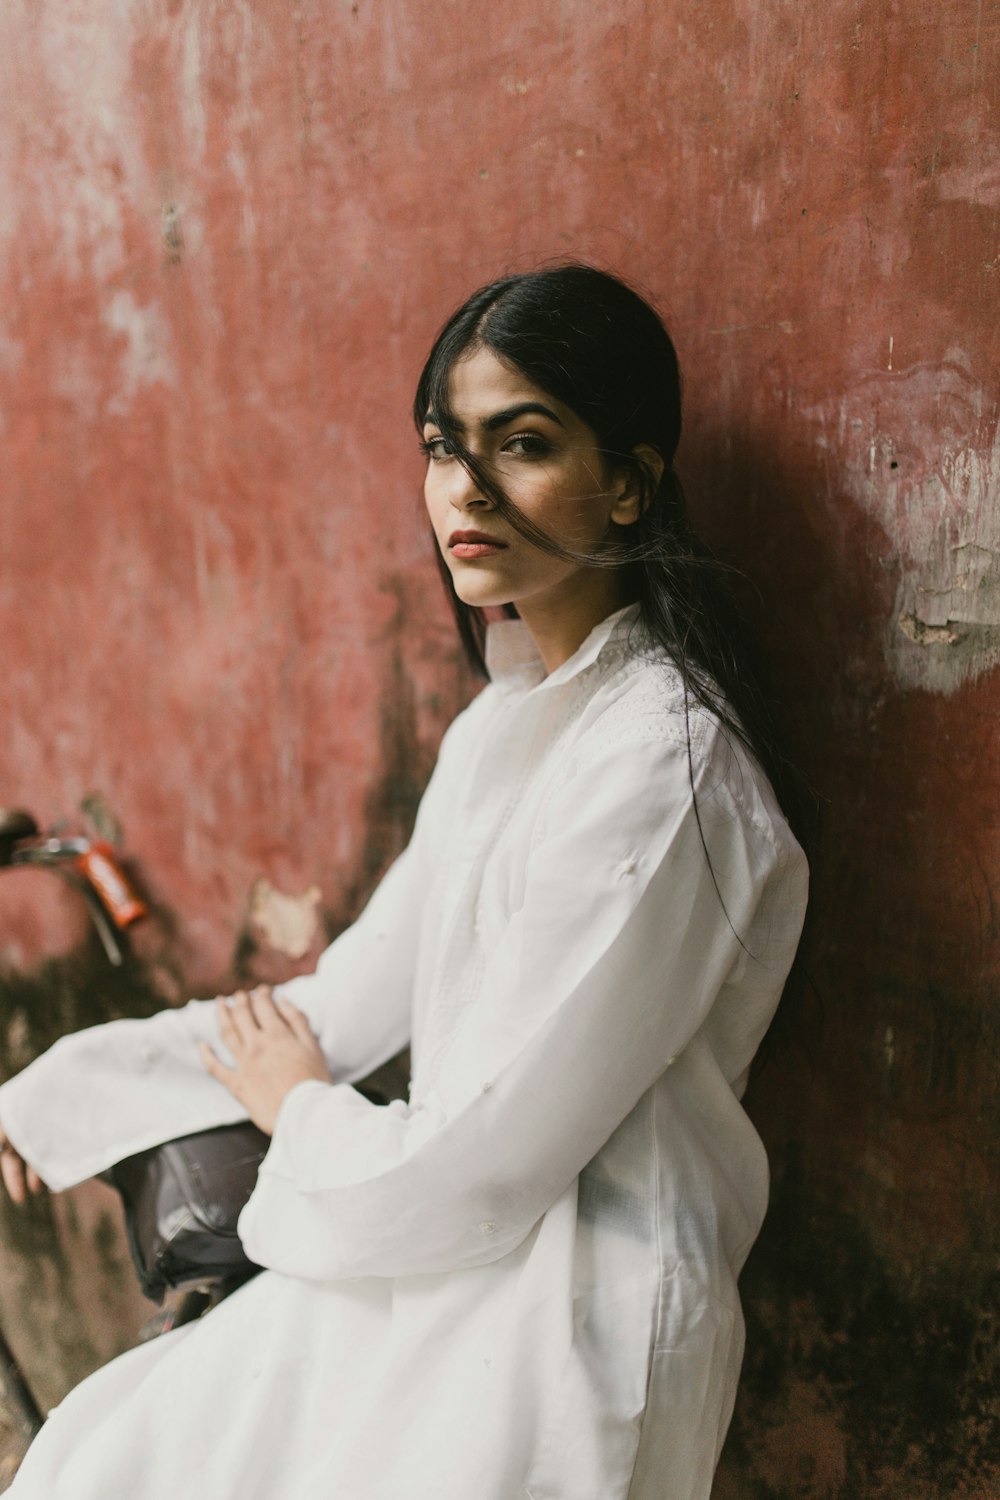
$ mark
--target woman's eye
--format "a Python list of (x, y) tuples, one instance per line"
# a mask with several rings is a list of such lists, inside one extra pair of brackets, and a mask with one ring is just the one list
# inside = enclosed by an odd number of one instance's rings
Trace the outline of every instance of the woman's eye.
[(429, 460), (436, 462), (452, 456), (454, 451), (446, 439), (442, 435), (422, 440), (420, 446), (422, 451)]
[(551, 446), (547, 439), (536, 433), (525, 432), (513, 435), (505, 441), (502, 452), (517, 457), (538, 457), (548, 454), (551, 450)]

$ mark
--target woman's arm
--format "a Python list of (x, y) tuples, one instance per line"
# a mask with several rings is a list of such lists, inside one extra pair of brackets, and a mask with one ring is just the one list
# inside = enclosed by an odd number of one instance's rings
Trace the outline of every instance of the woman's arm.
[[(128, 1156), (166, 1139), (247, 1118), (243, 1105), (203, 1068), (199, 1045), (211, 1046), (228, 1064), (232, 1060), (219, 1030), (217, 1005), (213, 1001), (196, 1000), (142, 1020), (122, 1019), (66, 1036), (0, 1089), (0, 1125), (25, 1161), (30, 1162), (48, 1186), (59, 1191)], [(342, 1081), (361, 1077), (407, 1043), (413, 954), (422, 890), (417, 849), (408, 849), (392, 866), (356, 923), (326, 950), (315, 973), (277, 990), (306, 1014), (313, 1030), (323, 1038), (332, 1075)]]
[(692, 801), (685, 744), (638, 740), (597, 748), (549, 805), (544, 834), (528, 860), (524, 903), (498, 944), (485, 991), (459, 1028), (432, 1094), (412, 1106), (373, 1107), (352, 1090), (308, 1081), (291, 1090), (280, 1111), (272, 1145), (239, 1227), (250, 1256), (275, 1269), (316, 1279), (445, 1271), (495, 1260), (515, 1246), (569, 1185), (705, 1021), (730, 975), (742, 971), (745, 941), (758, 968), (748, 994), (747, 1036), (764, 1029), (793, 955), (804, 910), (805, 862), (782, 822), (770, 823), (758, 800), (733, 794), (755, 771), (723, 743), (696, 766), (701, 833)]
[[(0, 1129), (49, 1187), (60, 1189), (91, 1176), (120, 1159), (166, 1139), (247, 1118), (243, 1105), (203, 1067), (200, 1046), (209, 1045), (227, 1066), (233, 1060), (219, 1031), (217, 1006), (198, 999), (143, 1020), (118, 1020), (65, 1037), (0, 1089)], [(321, 956), (315, 973), (292, 980), (275, 991), (306, 1016), (335, 1079), (346, 1083), (364, 1076), (408, 1043), (415, 957), (424, 896), (435, 867), (436, 836), (449, 779), (457, 773), (452, 760), (461, 758), (462, 725), (476, 707), (475, 703), (447, 730), (433, 776), (423, 797), (410, 844), (386, 873), (361, 915)]]

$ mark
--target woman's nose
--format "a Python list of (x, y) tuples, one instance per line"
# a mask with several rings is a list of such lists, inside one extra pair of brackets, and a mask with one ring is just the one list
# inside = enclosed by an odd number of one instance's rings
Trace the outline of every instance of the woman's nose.
[(484, 494), (481, 486), (474, 476), (460, 464), (456, 464), (453, 485), (449, 498), (453, 507), (460, 510), (469, 510), (492, 507), (493, 502)]

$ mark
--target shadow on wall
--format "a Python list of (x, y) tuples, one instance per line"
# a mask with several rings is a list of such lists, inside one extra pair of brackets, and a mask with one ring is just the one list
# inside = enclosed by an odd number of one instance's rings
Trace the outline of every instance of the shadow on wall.
[[(991, 825), (989, 777), (995, 672), (945, 695), (903, 688), (890, 672), (900, 562), (891, 540), (805, 448), (780, 465), (748, 436), (696, 441), (687, 462), (704, 502), (692, 506), (709, 540), (726, 537), (725, 556), (754, 580), (747, 607), (771, 661), (790, 748), (819, 800), (819, 826), (811, 854), (813, 898), (802, 958), (807, 980), (784, 1001), (751, 1082), (746, 1104), (768, 1147), (773, 1173), (772, 1206), (741, 1283), (749, 1333), (743, 1381), (713, 1500), (972, 1500), (1000, 1494), (995, 1143), (1000, 1136), (994, 1062), (1000, 1039), (990, 955), (999, 937), (987, 874), (976, 866), (976, 842)], [(953, 758), (927, 749), (961, 742), (969, 779), (956, 778)], [(909, 642), (913, 650), (949, 651), (942, 642)]]

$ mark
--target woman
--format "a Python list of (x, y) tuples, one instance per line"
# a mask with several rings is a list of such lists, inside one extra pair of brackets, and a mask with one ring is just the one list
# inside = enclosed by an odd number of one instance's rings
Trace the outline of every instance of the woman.
[[(28, 1455), (12, 1492), (20, 1500), (179, 1500), (515, 1500), (693, 1500), (707, 1495), (732, 1405), (743, 1340), (736, 1277), (765, 1211), (767, 1162), (738, 1100), (795, 952), (805, 905), (805, 863), (762, 766), (776, 763), (708, 565), (691, 536), (672, 462), (680, 431), (680, 385), (673, 347), (655, 313), (623, 283), (588, 267), (568, 266), (510, 278), (478, 291), (443, 328), (420, 380), (414, 411), (428, 461), (425, 500), (466, 644), (490, 683), (448, 730), (410, 842), (356, 923), (323, 954), (315, 974), (268, 991), (96, 1028), (63, 1041), (0, 1091), (6, 1182), (22, 1197), (24, 1167), (61, 1189), (154, 1142), (250, 1115), (273, 1139), (239, 1228), (249, 1254), (269, 1269), (200, 1322), (130, 1352), (89, 1378), (59, 1406)], [(411, 1040), (414, 1067), (410, 1101), (378, 1109), (350, 1086)]]

